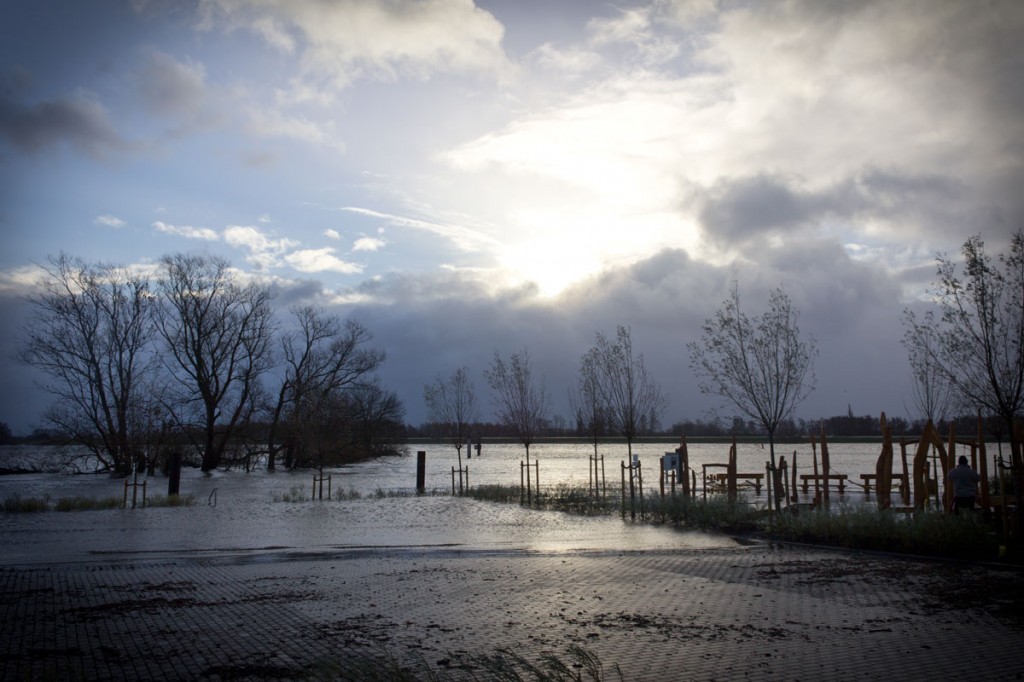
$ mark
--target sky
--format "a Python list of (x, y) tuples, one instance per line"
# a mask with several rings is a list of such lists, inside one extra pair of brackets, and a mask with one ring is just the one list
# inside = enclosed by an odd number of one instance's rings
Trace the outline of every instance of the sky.
[(0, 371), (0, 419), (22, 434), (39, 425), (50, 400), (34, 371), (16, 362), (26, 307), (47, 257), (59, 253), (144, 269), (173, 252), (224, 256), (244, 275), (272, 284), (283, 319), (292, 304), (314, 304), (365, 325), (388, 356), (380, 377), (403, 400), (409, 424), (424, 421), (423, 385), (463, 365), (470, 369), (485, 418), (494, 416), (483, 372), (495, 355), (527, 351), (552, 400), (552, 413), (569, 417), (567, 392), (597, 332), (611, 336), (623, 324), (670, 401), (661, 423), (736, 414), (735, 409), (700, 393), (685, 350), (737, 281), (746, 312), (757, 315), (772, 288), (782, 287), (800, 312), (800, 331), (816, 341), (815, 389), (795, 413), (806, 420), (846, 413), (915, 417), (900, 314), (927, 307), (938, 253), (956, 257), (967, 236), (981, 235), (990, 254), (1006, 251), (1010, 235), (1024, 224), (1024, 2), (927, 0), (730, 2), (713, 0), (596, 1), (553, 0), (13, 0), (0, 4)]

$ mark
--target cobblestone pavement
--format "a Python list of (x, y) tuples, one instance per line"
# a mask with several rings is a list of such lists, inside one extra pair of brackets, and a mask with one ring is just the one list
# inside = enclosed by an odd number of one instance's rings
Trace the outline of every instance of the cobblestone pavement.
[(608, 680), (618, 665), (625, 680), (1024, 679), (1024, 574), (1001, 568), (789, 547), (754, 546), (728, 550), (563, 553), (508, 550), (467, 551), (453, 548), (341, 549), (311, 553), (268, 550), (155, 559), (123, 559), (0, 568), (0, 657), (3, 680), (60, 679), (232, 680), (349, 677), (357, 655), (386, 656), (457, 678), (478, 669), (478, 655), (505, 648), (534, 659), (547, 652), (563, 656), (572, 644), (585, 647), (600, 659)]

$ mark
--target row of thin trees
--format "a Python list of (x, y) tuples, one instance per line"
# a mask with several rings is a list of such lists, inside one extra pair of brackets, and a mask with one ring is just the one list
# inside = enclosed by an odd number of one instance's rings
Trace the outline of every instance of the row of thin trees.
[(221, 258), (180, 254), (167, 255), (148, 273), (119, 266), (87, 262), (62, 254), (50, 259), (40, 293), (34, 296), (21, 351), (21, 360), (42, 370), (50, 378), (47, 387), (57, 399), (45, 419), (68, 442), (84, 446), (105, 468), (121, 473), (148, 466), (172, 448), (187, 448), (197, 455), (205, 472), (232, 458), (265, 458), (267, 468), (322, 465), (325, 459), (366, 456), (385, 446), (383, 437), (394, 435), (402, 425), (403, 409), (396, 395), (380, 386), (376, 374), (385, 354), (368, 346), (372, 338), (368, 330), (353, 320), (342, 320), (315, 307), (293, 308), (284, 330), (272, 307), (273, 289), (265, 283), (248, 281)]
[[(904, 340), (912, 370), (913, 399), (928, 421), (937, 423), (952, 411), (979, 413), (1003, 423), (999, 431), (1010, 435), (1024, 405), (1024, 231), (1011, 236), (1009, 252), (998, 256), (998, 265), (986, 254), (981, 237), (973, 236), (963, 243), (961, 264), (944, 255), (938, 256), (937, 281), (928, 293), (936, 308), (921, 315), (908, 309), (904, 314)], [(742, 307), (738, 283), (734, 282), (729, 296), (713, 316), (705, 321), (700, 339), (686, 346), (701, 392), (722, 398), (761, 427), (768, 436), (772, 470), (777, 470), (774, 448), (776, 431), (791, 420), (794, 409), (814, 388), (815, 339), (800, 333), (799, 314), (782, 288), (771, 291), (764, 312), (751, 318)], [(633, 438), (656, 425), (667, 403), (660, 386), (646, 370), (642, 354), (635, 353), (629, 328), (619, 326), (614, 340), (598, 332), (595, 345), (580, 356), (577, 385), (570, 391), (570, 404), (578, 428), (587, 433), (597, 451), (600, 439), (610, 433), (625, 438), (631, 461)], [(535, 382), (526, 349), (505, 360), (499, 353), (485, 372), (498, 418), (517, 435), (527, 451), (546, 421), (547, 396), (542, 379)], [(441, 374), (423, 391), (430, 419), (442, 428), (460, 453), (478, 416), (474, 387), (465, 366), (446, 376)], [(1011, 439), (1011, 464), (1018, 490), (1024, 490), (1024, 463), (1020, 444)]]

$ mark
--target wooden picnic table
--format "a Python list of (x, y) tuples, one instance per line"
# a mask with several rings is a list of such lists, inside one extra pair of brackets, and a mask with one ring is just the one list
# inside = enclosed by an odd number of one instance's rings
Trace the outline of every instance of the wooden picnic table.
[[(872, 482), (875, 482), (877, 488), (877, 474), (861, 474), (860, 478), (863, 482), (865, 493), (865, 495), (870, 495), (872, 484)], [(892, 473), (892, 480), (896, 482), (899, 490), (901, 491), (908, 488), (909, 486), (907, 478), (909, 478), (902, 473)]]
[[(824, 483), (826, 477), (824, 474), (801, 474), (803, 494), (807, 494), (809, 490), (810, 482), (816, 479)], [(827, 477), (829, 482), (838, 481), (838, 490), (841, 495), (844, 491), (847, 478), (847, 474), (831, 474)]]

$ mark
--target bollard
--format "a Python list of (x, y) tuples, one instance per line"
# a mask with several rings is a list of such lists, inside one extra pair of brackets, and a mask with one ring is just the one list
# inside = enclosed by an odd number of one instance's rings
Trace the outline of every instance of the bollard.
[(177, 495), (180, 493), (180, 481), (182, 462), (182, 455), (180, 450), (175, 450), (170, 454), (168, 470), (168, 496)]
[(425, 475), (426, 451), (417, 451), (417, 458), (416, 489), (418, 494), (424, 494), (425, 490)]

